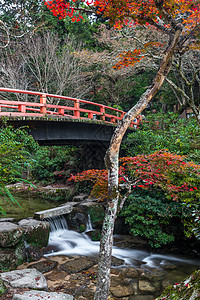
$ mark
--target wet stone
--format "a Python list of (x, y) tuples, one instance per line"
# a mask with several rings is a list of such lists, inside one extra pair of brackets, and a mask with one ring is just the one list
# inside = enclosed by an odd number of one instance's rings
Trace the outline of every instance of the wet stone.
[(111, 264), (113, 266), (121, 266), (125, 264), (125, 261), (121, 259), (117, 258), (113, 256), (112, 255)]
[(155, 288), (150, 282), (142, 280), (140, 280), (139, 283), (139, 289), (141, 292), (150, 293), (148, 292), (152, 293), (155, 292)]
[(61, 269), (69, 273), (74, 273), (79, 272), (83, 270), (88, 269), (94, 265), (95, 264), (94, 261), (91, 260), (85, 257), (80, 257), (82, 258), (76, 258), (78, 259), (71, 260), (63, 264), (62, 263)]
[(134, 268), (130, 267), (123, 267), (121, 268), (115, 268), (111, 269), (111, 274), (119, 275), (120, 277), (129, 278), (138, 278), (138, 270)]
[(29, 268), (34, 268), (36, 269), (43, 274), (44, 273), (48, 272), (52, 270), (58, 266), (58, 262), (49, 260), (42, 260), (44, 261), (37, 262), (30, 265)]
[(134, 293), (134, 286), (130, 284), (127, 284), (122, 278), (116, 277), (111, 277), (111, 283), (110, 290), (113, 296), (116, 297), (120, 298), (122, 297), (126, 297)]
[(151, 295), (132, 295), (134, 296), (130, 296), (129, 300), (154, 300), (154, 297)]

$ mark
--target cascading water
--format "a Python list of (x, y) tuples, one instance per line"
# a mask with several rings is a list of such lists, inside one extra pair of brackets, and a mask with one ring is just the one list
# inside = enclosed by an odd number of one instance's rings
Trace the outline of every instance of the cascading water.
[(93, 231), (93, 229), (90, 215), (88, 213), (88, 220), (87, 221), (86, 228), (85, 232)]
[[(97, 256), (99, 251), (99, 242), (91, 241), (86, 232), (93, 229), (89, 218), (85, 233), (79, 233), (68, 229), (66, 220), (63, 215), (58, 217), (50, 218), (48, 220), (50, 223), (51, 232), (50, 233), (49, 244), (54, 250), (50, 253), (46, 254), (46, 256), (66, 255)], [(124, 260), (124, 265), (134, 266), (140, 261), (146, 266), (152, 268), (162, 268), (166, 263), (170, 264), (174, 264), (179, 267), (184, 269), (188, 269), (200, 266), (200, 260), (194, 260), (183, 257), (172, 255), (163, 255), (135, 249), (121, 248), (114, 246), (113, 248), (112, 255), (120, 259)]]

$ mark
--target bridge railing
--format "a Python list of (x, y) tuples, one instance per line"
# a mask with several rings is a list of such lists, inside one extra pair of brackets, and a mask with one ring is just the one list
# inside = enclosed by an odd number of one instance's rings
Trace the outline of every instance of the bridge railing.
[[(19, 101), (5, 100), (0, 98), (0, 116), (28, 116), (41, 117), (47, 115), (51, 115), (75, 119), (95, 119), (100, 120), (107, 123), (118, 123), (118, 121), (122, 119), (125, 114), (125, 112), (121, 110), (97, 103), (92, 102), (80, 99), (73, 98), (60, 95), (57, 95), (39, 92), (22, 90), (6, 88), (0, 88), (0, 92), (6, 93), (10, 93), (27, 94), (31, 96), (39, 96), (40, 100), (39, 102), (29, 102)], [(66, 100), (67, 105), (62, 105), (48, 104), (48, 98), (53, 98), (62, 100), (63, 104)], [(136, 122), (131, 122), (131, 127), (135, 127), (139, 126), (140, 118), (138, 117)], [(88, 106), (90, 108), (85, 108)]]

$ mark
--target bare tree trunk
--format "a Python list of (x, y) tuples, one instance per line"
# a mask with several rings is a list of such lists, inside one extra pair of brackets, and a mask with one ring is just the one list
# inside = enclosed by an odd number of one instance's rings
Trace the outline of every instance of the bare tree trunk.
[(152, 98), (160, 88), (164, 81), (171, 67), (174, 52), (182, 31), (180, 28), (175, 33), (169, 44), (152, 85), (147, 90), (141, 97), (137, 104), (129, 110), (119, 124), (114, 133), (108, 150), (106, 154), (105, 161), (108, 172), (108, 200), (106, 213), (102, 230), (100, 245), (97, 286), (94, 300), (104, 300), (108, 299), (110, 284), (110, 275), (111, 257), (113, 241), (113, 237), (114, 223), (116, 218), (119, 194), (118, 193), (118, 165), (119, 151), (122, 139), (132, 120), (143, 111)]

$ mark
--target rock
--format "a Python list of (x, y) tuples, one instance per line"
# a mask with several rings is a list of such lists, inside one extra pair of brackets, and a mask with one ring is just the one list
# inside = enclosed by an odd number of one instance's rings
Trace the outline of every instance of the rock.
[(14, 294), (12, 300), (29, 300), (27, 299), (36, 300), (72, 300), (74, 299), (72, 295), (64, 294), (65, 293), (53, 292), (48, 292), (31, 290), (30, 291), (26, 291), (19, 293)]
[(30, 261), (37, 261), (42, 258), (45, 252), (46, 252), (46, 248), (40, 248), (39, 246), (29, 245), (26, 249), (27, 259)]
[(152, 293), (155, 292), (155, 287), (149, 282), (144, 280), (140, 280), (139, 283), (139, 289), (141, 292), (150, 293), (148, 292)]
[(69, 273), (74, 273), (79, 272), (83, 270), (87, 269), (91, 267), (95, 264), (95, 262), (85, 257), (82, 257), (75, 259), (65, 262), (67, 263), (62, 264), (61, 269), (68, 272)]
[(121, 266), (125, 264), (125, 261), (116, 257), (112, 256), (111, 261), (111, 265), (114, 266)]
[(122, 279), (122, 278), (117, 277), (113, 276), (115, 277), (111, 277), (111, 282), (110, 291), (114, 297), (119, 297), (117, 298), (125, 297), (129, 296), (135, 292), (134, 288), (138, 288), (134, 285), (129, 284)]
[(88, 198), (88, 195), (86, 194), (82, 194), (74, 196), (72, 201), (75, 202), (81, 202), (87, 198)]
[(0, 246), (3, 247), (10, 247), (14, 246), (20, 242), (21, 242), (24, 230), (20, 227), (10, 222), (2, 222), (0, 228)]
[(13, 222), (14, 220), (14, 218), (0, 218), (0, 222)]
[(0, 269), (3, 271), (8, 270), (12, 270), (14, 269), (24, 261), (26, 257), (24, 243), (20, 242), (15, 248), (0, 248)]
[(49, 222), (43, 221), (38, 221), (34, 219), (22, 219), (18, 224), (24, 229), (24, 233), (26, 241), (29, 244), (37, 245), (39, 247), (46, 247), (48, 244), (50, 228)]
[(115, 274), (121, 276), (119, 277), (130, 278), (138, 278), (138, 273), (137, 269), (130, 267), (122, 267), (124, 268), (111, 269), (111, 274)]
[(169, 269), (173, 270), (171, 269), (176, 269), (177, 267), (177, 265), (171, 263), (171, 262), (164, 260), (166, 261), (163, 261), (161, 265), (162, 266), (162, 270), (163, 269), (169, 270), (167, 269), (171, 270)]
[(120, 298), (123, 297), (130, 296), (133, 292), (132, 288), (130, 287), (132, 286), (122, 286), (120, 285), (115, 287), (111, 286), (110, 289), (110, 290), (114, 297)]
[(34, 263), (29, 266), (29, 268), (34, 268), (43, 274), (44, 273), (48, 272), (52, 270), (58, 266), (58, 262), (54, 261), (53, 261), (46, 259), (47, 260), (43, 260), (39, 262)]
[(86, 216), (82, 213), (76, 213), (76, 214), (73, 219), (79, 226), (84, 224), (86, 228), (87, 220)]
[(7, 284), (15, 288), (27, 288), (41, 290), (47, 290), (47, 283), (45, 277), (39, 272), (35, 269), (25, 269), (23, 270), (16, 270), (8, 272), (2, 273), (0, 273), (0, 276), (3, 281), (5, 285)]
[(135, 295), (137, 296), (132, 295), (134, 296), (130, 296), (129, 300), (152, 300), (155, 298), (151, 295)]

